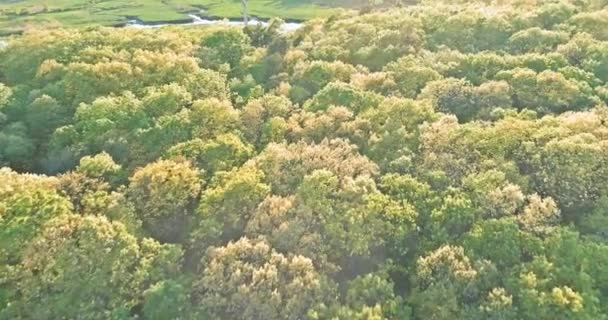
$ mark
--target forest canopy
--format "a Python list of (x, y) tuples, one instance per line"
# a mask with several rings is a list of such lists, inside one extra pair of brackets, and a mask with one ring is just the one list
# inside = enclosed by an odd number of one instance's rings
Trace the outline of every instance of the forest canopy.
[(309, 319), (313, 320), (482, 319), (608, 319), (608, 2), (600, 0), (466, 2), (462, 1), (423, 1), (416, 6), (342, 13), (309, 21), (295, 32), (283, 32), (279, 18), (264, 26), (230, 27), (103, 28), (30, 30), (11, 39), (0, 56), (0, 319)]

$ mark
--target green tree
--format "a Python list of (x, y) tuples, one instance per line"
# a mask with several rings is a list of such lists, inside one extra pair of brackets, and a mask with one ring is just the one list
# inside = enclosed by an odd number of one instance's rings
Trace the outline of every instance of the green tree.
[[(312, 96), (331, 82), (340, 81), (345, 82), (349, 82), (350, 78), (355, 72), (355, 68), (351, 65), (340, 62), (314, 61), (306, 64), (302, 63), (295, 65), (295, 73), (293, 76), (295, 86), (304, 90), (308, 93), (308, 97)], [(302, 102), (297, 100), (294, 102)]]
[(564, 208), (585, 208), (604, 194), (604, 186), (600, 183), (596, 182), (607, 174), (601, 165), (606, 157), (605, 151), (598, 143), (595, 137), (589, 134), (582, 134), (551, 141), (542, 149), (540, 156), (540, 163), (538, 163), (534, 174), (536, 187), (553, 198)]
[(460, 121), (464, 122), (472, 119), (479, 111), (475, 102), (475, 98), (473, 88), (466, 80), (457, 79), (449, 78), (451, 79), (439, 80), (431, 82), (421, 91), (420, 98), (425, 99), (430, 99), (437, 110), (441, 112), (455, 114)]
[(239, 127), (239, 112), (233, 108), (229, 101), (222, 101), (215, 99), (206, 99), (208, 100), (194, 101), (192, 108), (192, 113), (190, 118), (194, 126), (193, 135), (195, 137), (203, 139), (210, 139), (220, 134), (227, 133)]
[(606, 18), (608, 14), (605, 10), (597, 10), (599, 11), (587, 12), (582, 12), (575, 15), (570, 18), (566, 23), (574, 27), (574, 29), (580, 32), (586, 32), (592, 35), (597, 39), (603, 41), (608, 40), (608, 33), (606, 33), (606, 24), (607, 26)]
[(569, 35), (565, 32), (545, 30), (537, 27), (532, 28), (520, 31), (512, 35), (509, 40), (509, 45), (514, 53), (537, 52), (549, 52), (555, 49), (557, 45), (562, 44), (568, 41)]
[(13, 265), (21, 261), (23, 252), (27, 246), (36, 236), (44, 224), (49, 220), (72, 212), (72, 207), (68, 199), (60, 195), (55, 188), (58, 182), (56, 178), (32, 175), (21, 175), (7, 168), (1, 168), (0, 173), (0, 178), (3, 182), (0, 188), (0, 263), (2, 267)]
[(388, 98), (379, 104), (377, 108), (371, 109), (363, 113), (360, 117), (368, 121), (370, 129), (367, 145), (365, 152), (369, 158), (375, 161), (383, 170), (407, 170), (408, 162), (410, 162), (414, 152), (418, 149), (418, 144), (420, 132), (418, 127), (426, 122), (431, 122), (437, 118), (431, 104), (424, 101), (415, 101), (407, 99)]
[(165, 280), (157, 283), (149, 287), (144, 293), (143, 315), (146, 319), (155, 320), (172, 319), (185, 318), (192, 312), (189, 299), (190, 297), (189, 287), (180, 282), (172, 280)]
[(377, 106), (381, 99), (380, 97), (373, 93), (369, 92), (364, 92), (347, 84), (340, 82), (335, 82), (329, 84), (326, 86), (309, 100), (307, 102), (304, 106), (305, 109), (309, 111), (314, 111), (327, 110), (328, 107), (332, 105), (346, 107), (356, 113)]
[(242, 31), (234, 29), (228, 30), (219, 30), (205, 37), (201, 41), (201, 47), (198, 53), (198, 56), (202, 65), (209, 68), (216, 69), (220, 67), (220, 65), (226, 63), (233, 70), (239, 66), (242, 58), (251, 50), (250, 39)]
[(195, 166), (204, 171), (206, 175), (210, 177), (219, 171), (230, 171), (231, 169), (239, 166), (249, 159), (253, 152), (253, 148), (249, 145), (244, 143), (239, 137), (230, 133), (221, 135), (212, 140), (204, 141), (200, 139), (196, 139), (175, 145), (167, 151), (167, 158), (183, 158), (191, 161)]
[(167, 160), (160, 160), (137, 170), (129, 179), (129, 186), (127, 190), (127, 196), (134, 204), (137, 215), (143, 222), (143, 227), (152, 237), (164, 242), (180, 242), (185, 239), (189, 224), (192, 218), (195, 204), (201, 190), (200, 172), (192, 167), (189, 162), (178, 162)]
[(418, 95), (428, 82), (438, 80), (442, 77), (437, 71), (432, 68), (421, 65), (409, 57), (404, 57), (387, 65), (383, 70), (390, 72), (393, 76), (397, 87), (404, 96), (408, 98), (414, 98)]
[(309, 308), (328, 299), (331, 295), (331, 288), (325, 278), (315, 268), (311, 260), (301, 256), (286, 256), (273, 250), (265, 241), (243, 238), (238, 241), (222, 247), (213, 248), (203, 262), (204, 267), (199, 281), (195, 284), (194, 299), (213, 317), (228, 319), (298, 319), (305, 316)]
[[(310, 258), (326, 272), (343, 271), (345, 275), (358, 272), (351, 270), (351, 262), (360, 261), (362, 269), (366, 263), (373, 265), (372, 257), (374, 248), (381, 248), (386, 240), (379, 236), (385, 221), (391, 218), (397, 219), (398, 208), (383, 208), (371, 203), (369, 209), (364, 207), (375, 193), (373, 182), (365, 178), (360, 178), (343, 185), (334, 174), (325, 170), (316, 170), (304, 178), (293, 197), (269, 197), (264, 200), (250, 218), (245, 231), (249, 237), (266, 236), (273, 247), (282, 252), (293, 252)], [(411, 221), (411, 217), (405, 213), (401, 223)]]
[(252, 167), (242, 167), (225, 172), (221, 171), (217, 173), (210, 182), (206, 190), (202, 193), (197, 212), (198, 224), (194, 230), (191, 239), (194, 250), (203, 253), (209, 245), (239, 239), (244, 233), (246, 223), (256, 208), (268, 194), (270, 190), (269, 186), (264, 183), (264, 173)]
[(355, 146), (342, 139), (335, 139), (330, 141), (326, 139), (318, 144), (309, 144), (302, 142), (294, 144), (271, 144), (259, 155), (252, 160), (252, 164), (264, 172), (266, 180), (275, 194), (284, 195), (293, 193), (306, 176), (316, 170), (325, 170), (330, 172), (340, 179), (355, 178), (359, 176), (374, 176), (378, 170), (377, 166), (367, 158), (359, 154)]
[(450, 319), (462, 317), (464, 311), (461, 304), (462, 297), (468, 295), (473, 288), (475, 280), (479, 276), (470, 259), (466, 256), (462, 247), (458, 247), (446, 245), (441, 247), (425, 256), (421, 257), (417, 260), (415, 276), (413, 280), (415, 285), (411, 300), (413, 308), (414, 319)]
[(143, 107), (150, 116), (156, 118), (165, 115), (175, 114), (183, 108), (190, 106), (192, 102), (192, 96), (186, 89), (179, 85), (175, 84), (171, 84), (156, 88), (150, 88), (147, 94), (142, 101)]
[(136, 238), (129, 234), (122, 224), (108, 221), (105, 217), (81, 216), (66, 214), (53, 219), (46, 224), (39, 236), (25, 250), (24, 257), (12, 282), (19, 293), (2, 313), (8, 317), (27, 318), (81, 317), (85, 319), (95, 319), (100, 317), (125, 318), (129, 316), (130, 309), (141, 302), (141, 291), (159, 278), (179, 272), (178, 264), (181, 254), (179, 248), (158, 244), (151, 240), (144, 240), (140, 243)]
[(27, 128), (25, 124), (21, 122), (14, 122), (2, 127), (0, 131), (0, 163), (3, 165), (11, 165), (12, 168), (19, 169), (28, 169), (33, 167), (34, 157), (36, 150), (35, 142), (27, 135)]
[(295, 109), (291, 101), (285, 97), (272, 95), (264, 95), (266, 96), (251, 100), (244, 106), (240, 114), (242, 126), (242, 131), (247, 139), (256, 146), (260, 147), (273, 140), (274, 135), (268, 133), (273, 132), (274, 123), (280, 121), (289, 116), (291, 112)]
[(540, 240), (527, 233), (520, 231), (514, 218), (504, 218), (502, 219), (493, 219), (481, 222), (474, 226), (472, 230), (465, 236), (464, 242), (464, 246), (472, 252), (477, 259), (488, 259), (500, 269), (509, 269), (518, 265), (525, 261), (525, 257), (535, 256), (540, 253), (542, 246)]
[(4, 84), (0, 84), (0, 106), (4, 107), (9, 101), (10, 98), (12, 94), (12, 91), (10, 87), (8, 87)]

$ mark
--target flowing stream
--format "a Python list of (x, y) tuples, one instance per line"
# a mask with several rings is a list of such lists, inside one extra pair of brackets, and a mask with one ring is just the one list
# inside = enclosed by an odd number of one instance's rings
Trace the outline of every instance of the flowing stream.
[[(244, 22), (241, 20), (213, 19), (206, 18), (202, 18), (193, 14), (187, 16), (189, 16), (192, 20), (191, 22), (179, 23), (166, 23), (160, 24), (152, 23), (148, 23), (137, 20), (129, 20), (126, 26), (130, 27), (141, 28), (154, 28), (172, 25), (220, 25), (243, 26)], [(286, 32), (294, 31), (302, 26), (302, 23), (298, 22), (285, 22), (281, 27), (281, 31)], [(268, 22), (255, 19), (256, 18), (252, 18), (248, 21), (250, 25), (260, 24), (264, 26), (268, 25)]]

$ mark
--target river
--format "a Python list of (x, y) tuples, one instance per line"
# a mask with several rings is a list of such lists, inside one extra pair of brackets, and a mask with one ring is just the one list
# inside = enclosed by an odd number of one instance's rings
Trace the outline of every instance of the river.
[[(183, 26), (196, 25), (220, 25), (239, 26), (243, 26), (244, 22), (241, 20), (214, 19), (202, 18), (195, 15), (192, 14), (188, 15), (192, 20), (189, 22), (181, 23), (167, 23), (161, 24), (147, 23), (142, 21), (136, 20), (129, 20), (126, 26), (128, 27), (141, 28), (155, 28), (172, 25), (179, 25)], [(281, 31), (288, 32), (296, 30), (302, 26), (303, 24), (299, 22), (285, 22), (281, 27)], [(260, 24), (264, 26), (268, 25), (268, 22), (258, 20), (253, 18), (248, 21), (250, 25)]]

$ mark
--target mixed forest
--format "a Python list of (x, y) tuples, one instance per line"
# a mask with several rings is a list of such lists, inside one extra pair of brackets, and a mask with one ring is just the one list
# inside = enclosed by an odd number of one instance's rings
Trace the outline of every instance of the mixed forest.
[(278, 18), (267, 26), (216, 27), (33, 29), (12, 38), (0, 52), (0, 204), (0, 319), (188, 319), (299, 320), (558, 319), (608, 320), (608, 9), (606, 0), (504, 1), (493, 3), (445, 0), (392, 9), (340, 13), (310, 21), (295, 32), (281, 32)]

